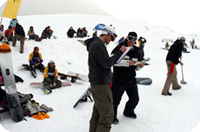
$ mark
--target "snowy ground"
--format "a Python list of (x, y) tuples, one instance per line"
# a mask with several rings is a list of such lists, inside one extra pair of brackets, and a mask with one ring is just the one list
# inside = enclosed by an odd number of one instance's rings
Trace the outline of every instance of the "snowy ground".
[[(173, 93), (172, 97), (167, 96), (162, 96), (161, 93), (166, 77), (167, 67), (166, 69), (165, 59), (167, 51), (160, 49), (164, 47), (164, 43), (161, 42), (162, 38), (168, 38), (174, 40), (181, 35), (172, 32), (166, 28), (153, 27), (143, 23), (138, 20), (122, 20), (109, 16), (88, 15), (71, 14), (65, 15), (63, 14), (59, 15), (42, 15), (18, 17), (19, 23), (22, 24), (27, 34), (27, 32), (30, 26), (34, 26), (36, 32), (39, 36), (46, 26), (50, 25), (58, 39), (44, 40), (40, 42), (29, 40), (25, 42), (25, 54), (19, 54), (19, 41), (16, 47), (11, 46), (13, 59), (13, 67), (15, 74), (20, 76), (25, 80), (24, 83), (16, 83), (18, 90), (23, 93), (31, 93), (34, 95), (34, 99), (41, 104), (45, 104), (53, 108), (53, 112), (49, 113), (51, 119), (47, 119), (40, 121), (26, 116), (27, 121), (23, 121), (15, 124), (8, 115), (8, 113), (1, 114), (2, 119), (0, 123), (7, 130), (11, 132), (23, 132), (27, 131), (32, 132), (36, 132), (40, 131), (45, 132), (88, 132), (89, 122), (91, 116), (93, 103), (90, 102), (79, 104), (76, 109), (72, 108), (74, 104), (81, 95), (88, 87), (90, 83), (78, 81), (70, 86), (54, 90), (52, 94), (46, 95), (38, 88), (34, 88), (28, 85), (34, 81), (43, 81), (43, 74), (37, 71), (38, 75), (36, 79), (33, 78), (28, 71), (19, 70), (20, 65), (24, 63), (28, 63), (28, 59), (29, 55), (32, 51), (34, 46), (39, 46), (41, 54), (42, 53), (45, 65), (51, 60), (55, 60), (58, 71), (66, 73), (72, 71), (84, 74), (88, 74), (87, 55), (86, 47), (77, 41), (77, 38), (67, 38), (66, 33), (69, 27), (72, 26), (76, 29), (84, 26), (88, 29), (90, 37), (92, 34), (92, 30), (97, 24), (102, 23), (108, 25), (113, 24), (117, 31), (118, 36), (117, 40), (121, 37), (127, 35), (129, 31), (136, 31), (138, 35), (146, 38), (147, 42), (145, 46), (145, 56), (151, 58), (149, 62), (150, 64), (137, 72), (137, 77), (150, 77), (153, 81), (152, 85), (146, 86), (138, 85), (139, 89), (140, 101), (136, 109), (137, 119), (129, 119), (123, 116), (123, 109), (128, 97), (125, 93), (118, 110), (120, 123), (112, 126), (112, 132), (187, 132), (191, 131), (197, 126), (200, 121), (200, 117), (199, 113), (200, 109), (199, 96), (200, 92), (198, 78), (200, 74), (199, 67), (200, 63), (197, 59), (200, 51), (195, 49), (187, 48), (192, 52), (188, 54), (183, 53), (184, 73), (185, 81), (189, 82), (185, 85), (181, 85), (183, 88), (177, 91), (169, 90)], [(109, 52), (117, 45), (114, 43), (110, 43), (107, 47)], [(181, 80), (181, 68), (178, 64), (177, 68), (178, 74), (178, 80)], [(10, 19), (4, 19), (3, 24), (7, 27)], [(186, 35), (187, 43), (192, 40), (192, 37)]]

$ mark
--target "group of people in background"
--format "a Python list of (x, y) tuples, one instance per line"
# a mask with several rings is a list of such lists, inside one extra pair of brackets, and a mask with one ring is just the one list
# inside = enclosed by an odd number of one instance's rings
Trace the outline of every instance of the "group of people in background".
[(77, 32), (74, 30), (72, 26), (71, 26), (67, 32), (67, 36), (70, 38), (71, 38), (75, 37), (74, 35), (76, 32), (76, 37), (78, 37), (80, 38), (87, 37), (88, 31), (87, 32), (86, 27), (80, 28), (80, 26), (77, 30)]
[(20, 53), (24, 53), (24, 44), (26, 39), (33, 40), (37, 41), (38, 42), (42, 41), (42, 39), (49, 39), (51, 38), (53, 34), (53, 30), (48, 26), (44, 29), (40, 37), (36, 34), (35, 33), (34, 28), (35, 27), (31, 26), (30, 27), (27, 34), (29, 37), (30, 38), (25, 38), (25, 32), (23, 26), (19, 24), (18, 20), (16, 19), (12, 19), (9, 24), (8, 29), (7, 28), (4, 32), (4, 26), (2, 23), (0, 26), (0, 41), (2, 41), (8, 44), (12, 43), (12, 46), (16, 46), (17, 41), (20, 41)]

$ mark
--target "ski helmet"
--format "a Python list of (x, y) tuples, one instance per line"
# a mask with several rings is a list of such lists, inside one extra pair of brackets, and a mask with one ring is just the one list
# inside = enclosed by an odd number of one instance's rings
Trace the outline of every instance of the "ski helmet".
[(39, 50), (39, 47), (35, 46), (37, 47), (34, 47), (34, 51), (37, 50)]
[(110, 26), (106, 26), (102, 28), (101, 35), (106, 34), (110, 34), (112, 38), (112, 41), (114, 41), (114, 40), (117, 36), (116, 32), (114, 28)]
[(186, 41), (185, 37), (181, 36), (180, 39), (182, 41)]

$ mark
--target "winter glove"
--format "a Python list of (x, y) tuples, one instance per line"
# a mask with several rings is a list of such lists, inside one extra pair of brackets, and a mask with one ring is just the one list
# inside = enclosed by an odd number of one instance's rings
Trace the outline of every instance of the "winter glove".
[(54, 81), (53, 86), (54, 87), (56, 87), (56, 83)]
[(48, 85), (51, 87), (49, 88), (53, 88), (53, 84)]
[(53, 110), (53, 108), (46, 106), (48, 105), (43, 104), (39, 107), (42, 109), (46, 110), (48, 112), (52, 112)]

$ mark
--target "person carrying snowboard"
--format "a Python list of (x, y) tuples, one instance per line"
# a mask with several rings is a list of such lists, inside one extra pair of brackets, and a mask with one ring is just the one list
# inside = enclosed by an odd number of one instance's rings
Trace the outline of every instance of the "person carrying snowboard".
[(37, 75), (36, 74), (36, 68), (40, 70), (42, 73), (44, 70), (44, 65), (42, 64), (43, 60), (42, 55), (39, 51), (39, 47), (35, 46), (37, 47), (34, 47), (32, 54), (31, 52), (29, 56), (29, 61), (30, 69), (31, 73), (34, 72), (33, 74)]
[[(170, 86), (172, 83), (172, 89), (177, 90), (181, 88), (182, 87), (178, 84), (177, 77), (177, 73), (176, 66), (179, 62), (181, 66), (182, 65), (184, 64), (180, 61), (182, 59), (182, 54), (183, 46), (186, 40), (184, 37), (181, 37), (178, 41), (178, 38), (170, 48), (167, 55), (166, 60), (167, 68), (168, 72), (167, 74), (167, 78), (162, 91), (162, 95), (166, 96), (167, 95), (171, 96), (173, 94), (169, 92)], [(180, 57), (180, 60), (179, 59)]]
[(52, 59), (48, 64), (48, 65), (44, 70), (44, 78), (43, 83), (44, 87), (50, 90), (51, 92), (51, 89), (57, 88), (61, 87), (62, 82), (59, 80), (58, 79), (58, 72), (56, 68), (55, 67), (55, 63)]
[(113, 28), (109, 26), (106, 26), (102, 29), (100, 37), (93, 37), (85, 41), (89, 55), (88, 63), (89, 67), (89, 81), (91, 85), (91, 89), (94, 101), (93, 111), (92, 116), (90, 120), (90, 124), (89, 131), (92, 132), (110, 132), (113, 119), (114, 115), (113, 106), (113, 102), (112, 93), (109, 85), (111, 82), (111, 68), (125, 51), (126, 47), (122, 46), (118, 51), (116, 51), (112, 57), (109, 57), (106, 47), (104, 44), (108, 44), (111, 42), (109, 41), (114, 41), (117, 36), (114, 28)]
[[(144, 66), (145, 64), (146, 63), (141, 61), (143, 60), (142, 59), (139, 49), (140, 50), (135, 44), (137, 40), (137, 34), (134, 32), (129, 32), (127, 38), (117, 46), (115, 48), (112, 52), (113, 55), (116, 51), (118, 51), (122, 46), (133, 47), (119, 63), (114, 65), (113, 69), (114, 71), (112, 80), (113, 82), (111, 89), (113, 94), (114, 113), (114, 117), (113, 124), (118, 124), (119, 122), (119, 120), (117, 118), (117, 112), (118, 106), (120, 103), (123, 93), (126, 91), (127, 94), (129, 99), (126, 104), (123, 113), (125, 117), (134, 118), (136, 118), (137, 117), (134, 111), (139, 101), (139, 97), (137, 84), (136, 79), (136, 70), (138, 70)], [(138, 64), (138, 62), (141, 62), (141, 63)]]

